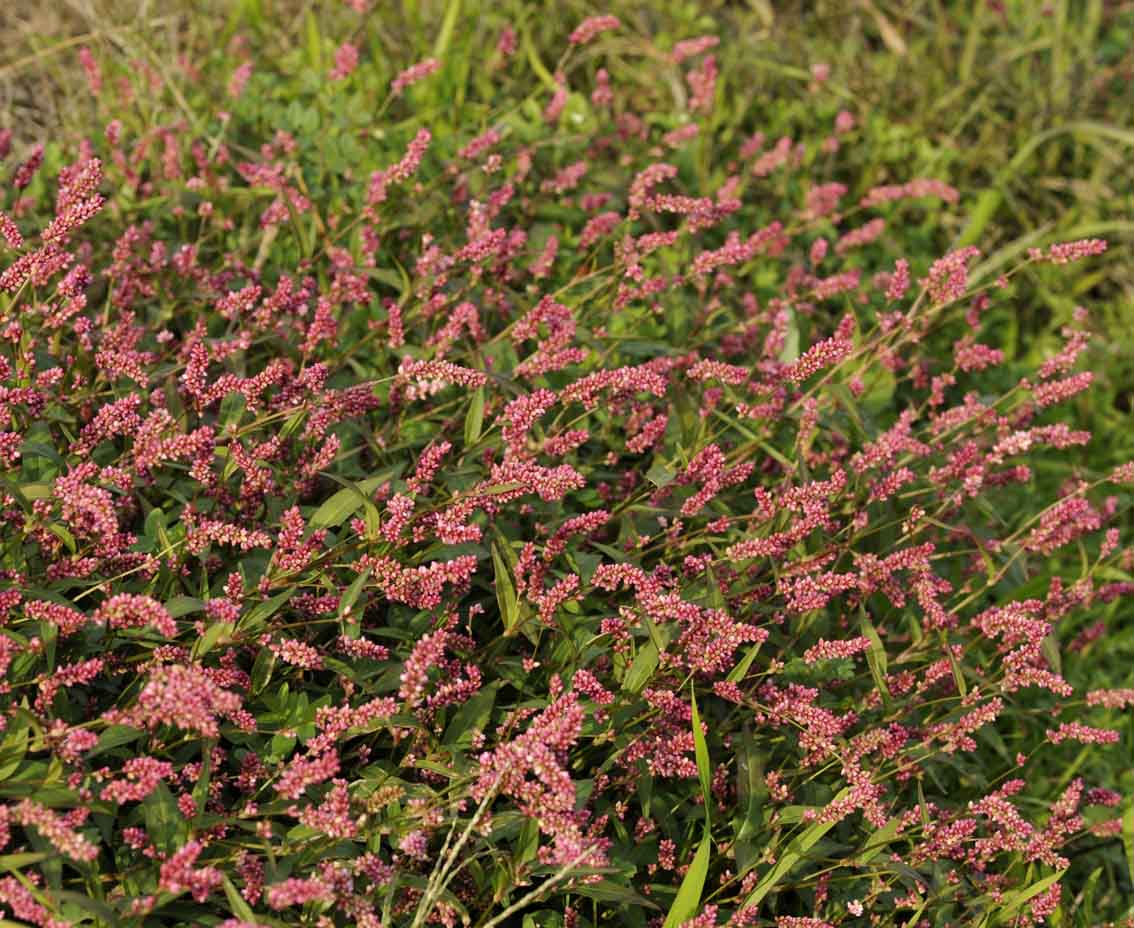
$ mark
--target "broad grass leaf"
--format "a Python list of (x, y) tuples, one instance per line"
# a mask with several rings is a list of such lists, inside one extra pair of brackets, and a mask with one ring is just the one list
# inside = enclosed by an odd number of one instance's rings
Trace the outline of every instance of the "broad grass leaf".
[(650, 636), (648, 641), (639, 648), (635, 657), (622, 680), (622, 690), (633, 693), (640, 693), (658, 666), (660, 654), (664, 651), (670, 640), (670, 632), (664, 627), (658, 627), (648, 616), (643, 615), (642, 620)]
[[(761, 879), (744, 903), (746, 907), (757, 906), (829, 830), (834, 827), (835, 822), (825, 822), (819, 821), (812, 824), (790, 842), (788, 846), (780, 856), (770, 872)], [(850, 793), (849, 788), (845, 788), (831, 802), (836, 802), (846, 797)]]
[(888, 667), (888, 658), (883, 644), (867, 612), (863, 608), (860, 612), (860, 630), (870, 643), (870, 647), (865, 654), (868, 666), (885, 705), (889, 706), (891, 699), (891, 694), (885, 679)]
[(957, 242), (957, 248), (972, 245), (979, 241), (983, 235), (987, 226), (1003, 202), (1003, 195), (1000, 189), (994, 187), (982, 191), (977, 200), (976, 204), (969, 212), (969, 221)]
[(226, 432), (237, 427), (247, 407), (247, 402), (244, 394), (235, 389), (225, 395), (221, 402), (218, 414), (218, 419), (221, 432)]
[(704, 800), (707, 821), (711, 805), (711, 770), (708, 749), (702, 726), (695, 694), (691, 684), (691, 702), (692, 724), (696, 762)]
[(7, 871), (14, 870), (27, 865), (39, 862), (50, 856), (47, 852), (24, 852), (5, 855), (0, 856), (0, 869)]
[(44, 442), (27, 439), (20, 446), (20, 458), (40, 457), (49, 460), (61, 468), (65, 467), (66, 461), (54, 448)]
[(729, 682), (737, 683), (742, 680), (747, 673), (758, 654), (763, 643), (758, 641), (749, 648), (744, 657), (729, 673), (725, 679)]
[(538, 821), (528, 818), (521, 828), (515, 858), (517, 862), (523, 864), (535, 859), (538, 853), (540, 832)]
[(1025, 888), (1006, 893), (996, 906), (993, 917), (994, 923), (1000, 923), (1014, 915), (1029, 901), (1059, 881), (1067, 871), (1063, 869), (1047, 876), (1031, 884)]
[(746, 872), (757, 862), (760, 850), (754, 843), (762, 820), (763, 806), (768, 794), (764, 779), (763, 763), (751, 731), (746, 728), (740, 734), (737, 752), (737, 815), (734, 820), (735, 834), (734, 843), (738, 872)]
[(615, 547), (598, 542), (592, 539), (588, 542), (591, 546), (605, 554), (609, 557), (616, 563), (621, 563), (627, 560), (626, 551), (621, 551)]
[(942, 633), (941, 638), (942, 646), (949, 661), (953, 678), (959, 692), (962, 697), (967, 695), (968, 689), (962, 669), (946, 637)]
[(305, 51), (308, 65), (317, 72), (322, 72), (322, 37), (314, 10), (309, 8), (306, 12), (304, 20), (305, 30)]
[(506, 635), (512, 635), (519, 620), (519, 603), (511, 575), (511, 571), (500, 545), (494, 541), (491, 552), (494, 569), (495, 589), (497, 601)]
[(432, 57), (444, 62), (452, 40), (461, 10), (461, 0), (449, 0), (446, 9), (445, 15), (432, 50)]
[(707, 878), (712, 844), (708, 823), (706, 822), (702, 839), (694, 858), (681, 884), (664, 922), (663, 928), (676, 928), (696, 915), (699, 909), (704, 886)]
[(225, 875), (223, 881), (223, 888), (232, 914), (241, 920), (253, 924), (257, 923), (257, 918), (245, 899), (239, 893), (229, 877)]
[(209, 738), (203, 741), (201, 747), (201, 763), (197, 778), (193, 785), (191, 794), (198, 810), (203, 810), (207, 799), (213, 770), (213, 749), (216, 744), (216, 739)]
[(464, 441), (466, 448), (475, 445), (480, 437), (484, 418), (486, 395), (484, 387), (479, 387), (473, 393), (471, 402), (464, 423)]
[(530, 30), (524, 30), (522, 40), (526, 56), (529, 64), (536, 75), (548, 89), (554, 92), (558, 86), (554, 77), (541, 60), (532, 37)]
[(785, 363), (790, 363), (798, 359), (800, 354), (801, 339), (797, 313), (790, 306), (787, 310), (789, 319), (782, 349), (779, 356), (779, 360)]
[(1122, 837), (1127, 863), (1127, 872), (1131, 885), (1134, 886), (1134, 802), (1127, 807), (1122, 819)]

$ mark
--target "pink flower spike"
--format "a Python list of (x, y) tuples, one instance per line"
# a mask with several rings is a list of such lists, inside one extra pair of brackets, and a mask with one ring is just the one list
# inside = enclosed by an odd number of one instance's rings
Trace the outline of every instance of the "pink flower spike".
[(345, 42), (336, 50), (334, 66), (329, 75), (331, 80), (343, 80), (353, 73), (359, 62), (359, 49), (349, 42)]
[(587, 43), (603, 32), (617, 29), (622, 25), (618, 17), (611, 15), (601, 15), (585, 19), (569, 36), (569, 42), (573, 45), (582, 45)]
[(415, 84), (438, 71), (441, 65), (438, 60), (430, 58), (408, 68), (399, 73), (391, 83), (391, 91), (394, 96), (400, 96), (406, 88)]

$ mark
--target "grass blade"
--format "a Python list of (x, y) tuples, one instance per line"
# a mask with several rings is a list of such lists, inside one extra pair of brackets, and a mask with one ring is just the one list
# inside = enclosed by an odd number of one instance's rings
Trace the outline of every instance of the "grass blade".
[(707, 821), (704, 832), (694, 859), (681, 884), (664, 922), (663, 928), (674, 928), (696, 916), (707, 877), (711, 847), (711, 838)]

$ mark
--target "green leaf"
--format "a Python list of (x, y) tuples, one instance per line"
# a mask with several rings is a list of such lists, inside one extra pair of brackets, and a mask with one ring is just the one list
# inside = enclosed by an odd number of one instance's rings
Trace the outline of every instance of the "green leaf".
[(225, 433), (231, 428), (237, 427), (246, 409), (246, 400), (244, 394), (235, 389), (224, 395), (219, 408), (218, 417), (221, 432)]
[(165, 607), (171, 616), (176, 619), (188, 614), (190, 614), (204, 610), (205, 604), (203, 600), (186, 596), (177, 596), (167, 602)]
[[(757, 885), (744, 903), (745, 907), (753, 907), (759, 904), (825, 834), (834, 826), (835, 822), (815, 822), (789, 843), (788, 847), (778, 858), (773, 868)], [(849, 788), (844, 788), (831, 802), (837, 802), (846, 797), (850, 792)]]
[(65, 527), (57, 523), (50, 523), (47, 527), (49, 531), (61, 540), (71, 553), (75, 553), (77, 549), (74, 537), (70, 531)]
[(302, 409), (293, 414), (289, 417), (280, 431), (280, 438), (286, 438), (296, 432), (306, 417), (307, 411)]
[(655, 643), (651, 640), (640, 647), (622, 682), (622, 689), (631, 693), (640, 693), (651, 676), (659, 663), (659, 652)]
[(240, 920), (253, 924), (257, 924), (257, 918), (248, 903), (240, 894), (228, 876), (224, 874), (223, 881), (223, 888), (232, 914)]
[(710, 814), (711, 801), (711, 772), (708, 750), (702, 729), (694, 690), (691, 683), (691, 695), (692, 723), (696, 761), (703, 794), (705, 819), (702, 839), (693, 861), (682, 882), (665, 920), (663, 928), (675, 928), (697, 915), (708, 871), (712, 846)]
[(505, 630), (506, 635), (513, 634), (519, 618), (519, 604), (518, 599), (507, 562), (499, 544), (494, 542), (492, 546), (492, 556), (495, 578), (495, 588), (497, 600)]
[[(338, 609), (338, 616), (341, 621), (351, 610), (359, 598), (364, 587), (371, 574), (371, 569), (367, 568), (354, 579), (341, 598)], [(345, 624), (350, 637), (357, 638), (360, 630), (360, 622), (357, 617)]]
[(444, 62), (461, 11), (461, 0), (449, 0), (444, 18), (432, 51), (432, 57)]
[(285, 604), (289, 601), (292, 596), (298, 591), (298, 587), (293, 587), (256, 605), (236, 623), (236, 629), (243, 632), (254, 631)]
[(537, 821), (529, 818), (522, 825), (519, 837), (516, 858), (517, 863), (526, 863), (536, 858), (539, 845), (539, 825)]
[(483, 386), (475, 390), (464, 423), (464, 442), (466, 448), (474, 446), (480, 437), (484, 416), (486, 394)]
[(471, 743), (473, 732), (484, 729), (487, 724), (493, 708), (498, 690), (505, 684), (499, 680), (481, 688), (478, 692), (461, 706), (453, 716), (446, 729), (443, 739), (443, 744), (459, 744), (463, 742)]
[(386, 471), (381, 474), (355, 483), (337, 478), (333, 478), (347, 486), (340, 490), (319, 506), (308, 522), (313, 529), (338, 527), (365, 505), (374, 506), (369, 498), (370, 494), (393, 476), (394, 471)]
[(199, 772), (191, 791), (191, 795), (198, 810), (203, 810), (208, 796), (212, 773), (212, 763), (213, 749), (216, 744), (216, 740), (212, 738), (205, 738), (201, 744), (201, 764)]
[(86, 756), (92, 758), (115, 748), (135, 741), (142, 737), (143, 731), (134, 727), (122, 725), (110, 725), (103, 731), (94, 747)]
[(707, 821), (702, 839), (692, 863), (681, 884), (664, 922), (663, 928), (674, 928), (695, 917), (699, 909), (702, 894), (708, 872), (711, 848), (711, 838)]
[(1060, 880), (1065, 873), (1066, 868), (1039, 880), (1025, 888), (1005, 894), (1003, 898), (996, 907), (995, 916), (997, 921), (1003, 920), (1007, 916), (1013, 915), (1027, 902), (1047, 889)]
[[(7, 870), (13, 870), (31, 864), (37, 863), (47, 858), (49, 854), (45, 852), (24, 852), (0, 856), (0, 869)], [(21, 928), (26, 928), (26, 926), (21, 926)]]
[(1062, 660), (1057, 638), (1053, 635), (1048, 635), (1041, 641), (1041, 651), (1043, 655), (1048, 661), (1053, 671), (1057, 674), (1062, 674)]
[(888, 845), (896, 835), (901, 822), (900, 817), (893, 817), (873, 833), (867, 841), (862, 852), (856, 859), (856, 864), (863, 867)]
[(573, 566), (584, 585), (589, 585), (597, 568), (601, 564), (603, 559), (599, 555), (576, 551), (570, 554), (570, 558)]
[(572, 888), (572, 893), (603, 902), (634, 906), (640, 908), (659, 909), (656, 904), (624, 885), (608, 879), (604, 879), (593, 883), (585, 883)]
[(708, 816), (711, 805), (711, 771), (709, 754), (702, 726), (694, 690), (691, 683), (691, 698), (692, 724), (696, 762), (705, 804), (706, 818), (708, 823)]
[(789, 319), (783, 347), (780, 353), (779, 360), (785, 363), (791, 363), (798, 359), (800, 352), (800, 346), (801, 340), (797, 314), (793, 309), (788, 308)]
[(1122, 820), (1122, 836), (1127, 862), (1127, 866), (1130, 883), (1134, 886), (1134, 802), (1127, 807)]
[(158, 849), (168, 853), (176, 849), (179, 829), (185, 824), (172, 794), (164, 782), (159, 782), (157, 787), (141, 802), (147, 833)]
[(309, 66), (317, 72), (322, 72), (322, 40), (317, 20), (312, 9), (308, 8), (305, 18), (305, 49)]
[(12, 730), (0, 745), (0, 781), (6, 780), (18, 770), (23, 761), (28, 749), (30, 728), (25, 724)]
[(942, 632), (941, 637), (941, 642), (950, 663), (951, 672), (959, 693), (963, 697), (967, 695), (967, 685), (961, 668), (946, 636)]
[(46, 443), (27, 439), (20, 445), (20, 459), (32, 457), (42, 457), (61, 467), (65, 465), (65, 460), (52, 446)]
[(68, 902), (98, 917), (106, 925), (121, 924), (121, 914), (104, 902), (89, 895), (72, 891), (62, 890), (54, 890), (53, 895), (61, 902)]
[(529, 64), (535, 73), (548, 89), (554, 92), (558, 87), (554, 77), (540, 59), (530, 30), (523, 30), (523, 44)]
[(191, 652), (194, 659), (202, 657), (215, 647), (223, 639), (231, 642), (235, 626), (233, 622), (215, 622), (207, 628), (205, 634), (196, 641)]
[(649, 469), (646, 474), (646, 478), (657, 487), (661, 488), (672, 482), (676, 476), (675, 472), (665, 465), (659, 458), (655, 457)]
[(251, 673), (251, 690), (254, 695), (258, 695), (264, 688), (269, 680), (276, 661), (276, 654), (270, 649), (266, 647), (261, 649), (254, 661)]
[(958, 248), (973, 244), (981, 239), (985, 229), (1003, 201), (1003, 196), (1000, 190), (996, 188), (987, 188), (981, 192), (974, 207), (969, 210), (969, 221), (956, 243)]
[(738, 683), (744, 678), (759, 652), (763, 642), (759, 641), (750, 647), (744, 658), (729, 673), (726, 678), (728, 682)]
[(860, 614), (860, 629), (862, 633), (870, 642), (870, 647), (866, 653), (867, 663), (885, 705), (889, 705), (891, 698), (891, 694), (886, 683), (885, 678), (888, 667), (888, 658), (882, 642), (865, 609), (861, 609)]
[(745, 727), (740, 736), (737, 757), (738, 826), (736, 830), (735, 849), (738, 872), (746, 872), (758, 861), (759, 852), (754, 843), (762, 818), (762, 809), (767, 796), (762, 759), (750, 730)]

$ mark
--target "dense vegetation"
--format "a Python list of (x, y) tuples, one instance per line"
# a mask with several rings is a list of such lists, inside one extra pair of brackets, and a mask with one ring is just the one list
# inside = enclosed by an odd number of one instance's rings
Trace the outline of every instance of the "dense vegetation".
[(1094, 925), (1134, 917), (1134, 736), (1131, 374), (1131, 11), (1122, 4), (913, 4), (900, 16), (882, 4), (786, 11), (765, 3), (576, 7), (568, 21), (533, 4), (272, 5), (248, 1), (127, 24), (108, 12), (71, 37), (28, 34), (4, 75), (41, 93), (37, 123), (13, 103), (0, 133), (0, 693), (0, 912), (20, 924), (121, 926), (726, 925)]

